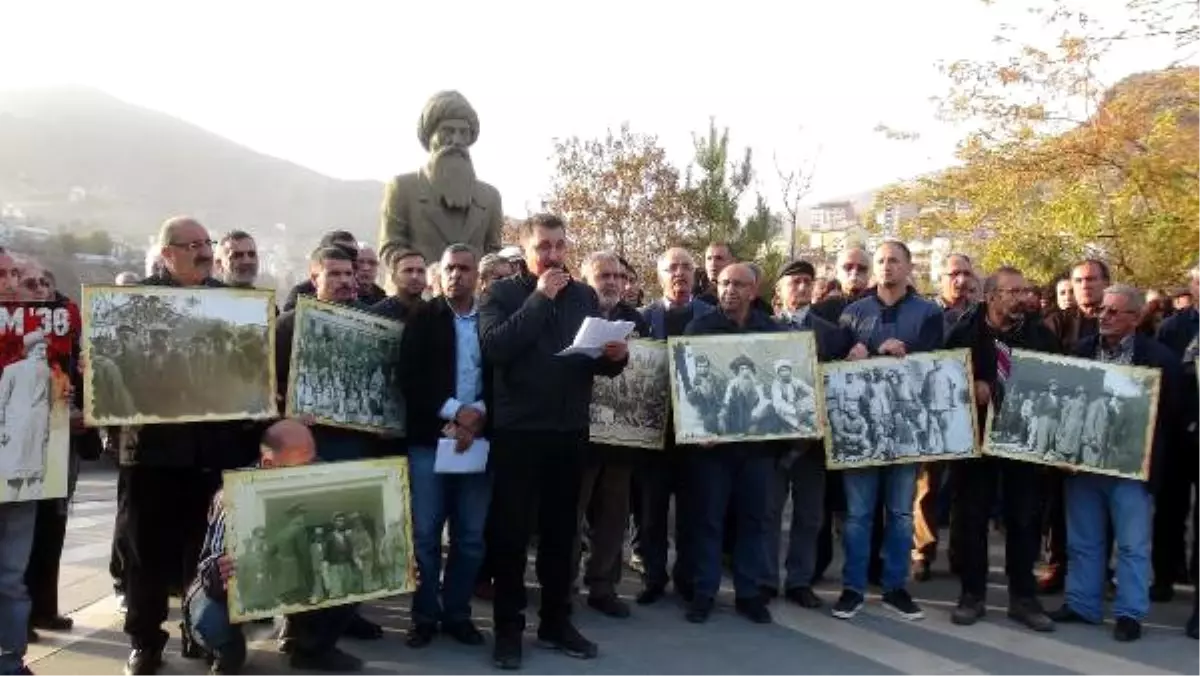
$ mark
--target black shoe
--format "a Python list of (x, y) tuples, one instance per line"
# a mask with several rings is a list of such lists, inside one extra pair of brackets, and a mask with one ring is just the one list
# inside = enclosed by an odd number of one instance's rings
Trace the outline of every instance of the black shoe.
[(442, 626), (442, 633), (446, 634), (459, 643), (470, 646), (475, 646), (482, 645), (485, 641), (483, 634), (479, 631), (470, 619), (452, 622), (444, 622)]
[(649, 605), (653, 604), (665, 596), (665, 586), (661, 585), (653, 585), (643, 588), (636, 598), (637, 605)]
[(759, 585), (759, 593), (762, 599), (767, 603), (779, 597), (779, 591), (778, 587), (770, 585)]
[(810, 609), (814, 609), (822, 607), (823, 603), (821, 599), (817, 596), (811, 587), (799, 587), (786, 590), (785, 596), (788, 600), (802, 607)]
[(740, 599), (735, 600), (735, 611), (748, 619), (752, 622), (758, 624), (768, 624), (772, 623), (772, 617), (767, 607), (767, 603), (761, 598), (755, 597), (756, 598)]
[(40, 642), (40, 636), (37, 632), (32, 625), (27, 627), (27, 643), (33, 644)]
[(683, 583), (676, 581), (674, 585), (675, 592), (687, 603), (691, 603), (695, 597), (695, 588), (693, 584), (689, 583)]
[(148, 650), (136, 649), (132, 650), (124, 668), (124, 674), (128, 676), (149, 675), (156, 674), (158, 670), (163, 664), (161, 648), (156, 650)]
[(73, 621), (71, 618), (62, 616), (51, 616), (53, 617), (35, 618), (31, 618), (31, 624), (34, 628), (52, 631), (70, 631), (73, 627)]
[(1078, 613), (1065, 603), (1059, 608), (1048, 613), (1048, 618), (1057, 623), (1076, 623), (1095, 624)]
[(344, 636), (359, 640), (377, 640), (383, 638), (383, 631), (381, 626), (366, 619), (355, 613), (343, 633)]
[(362, 659), (334, 647), (317, 653), (310, 653), (298, 651), (292, 653), (289, 657), (289, 663), (291, 667), (304, 670), (329, 672), (342, 674), (362, 671), (364, 665)]
[(539, 645), (545, 648), (561, 651), (568, 656), (579, 659), (595, 659), (598, 654), (598, 646), (584, 637), (570, 622), (566, 621), (556, 626), (540, 625), (537, 633)]
[(684, 618), (689, 622), (698, 624), (707, 622), (713, 610), (714, 602), (712, 598), (696, 597), (689, 604)]
[(1164, 585), (1155, 584), (1150, 587), (1149, 593), (1149, 597), (1152, 602), (1159, 603), (1163, 603), (1170, 602), (1174, 597), (1175, 591), (1173, 585), (1168, 584)]
[(1116, 620), (1113, 635), (1114, 639), (1120, 642), (1129, 642), (1137, 640), (1141, 637), (1142, 631), (1140, 622), (1131, 618), (1125, 617), (1118, 617)]
[(181, 638), (181, 656), (186, 659), (193, 660), (205, 659), (208, 656), (206, 651), (197, 644), (193, 639), (189, 638), (185, 633)]
[(845, 589), (833, 607), (831, 613), (835, 618), (847, 620), (853, 618), (864, 605), (864, 598), (862, 594), (849, 589)]
[(407, 632), (405, 643), (409, 648), (418, 649), (428, 646), (433, 640), (438, 632), (437, 625), (432, 623), (416, 623), (411, 626)]
[(967, 626), (975, 624), (978, 620), (984, 617), (986, 613), (986, 607), (982, 600), (968, 594), (961, 595), (956, 608), (952, 611), (951, 618), (952, 623), (961, 626)]
[(522, 665), (522, 631), (496, 631), (493, 654), (493, 662), (495, 667), (502, 670), (519, 670)]
[(916, 561), (914, 566), (914, 570), (912, 576), (913, 580), (917, 582), (924, 582), (928, 581), (932, 578), (931, 565), (928, 561)]
[(14, 673), (18, 676), (34, 676), (34, 673), (31, 669), (27, 664), (22, 664), (22, 666)]
[(1054, 622), (1041, 606), (1035, 596), (1027, 598), (1016, 598), (1011, 600), (1007, 612), (1008, 617), (1020, 623), (1037, 632), (1053, 632), (1056, 628)]
[(919, 620), (924, 618), (924, 613), (913, 601), (911, 597), (907, 591), (903, 589), (896, 589), (884, 593), (882, 599), (884, 607), (888, 608), (900, 615), (903, 619), (910, 620)]
[(615, 618), (622, 619), (630, 617), (631, 613), (629, 606), (614, 595), (612, 596), (601, 596), (599, 597), (589, 596), (587, 600), (587, 605), (605, 615)]

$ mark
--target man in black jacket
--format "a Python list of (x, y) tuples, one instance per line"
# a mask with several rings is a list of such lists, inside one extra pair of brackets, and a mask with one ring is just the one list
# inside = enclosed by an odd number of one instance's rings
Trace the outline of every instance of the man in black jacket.
[[(123, 628), (131, 638), (132, 651), (125, 669), (127, 674), (156, 674), (168, 635), (161, 627), (168, 614), (168, 587), (180, 571), (184, 581), (193, 578), (205, 532), (209, 499), (220, 484), (221, 470), (245, 466), (255, 454), (259, 430), (257, 425), (237, 421), (149, 425), (139, 428), (134, 448), (122, 452), (120, 471), (127, 495), (118, 508), (129, 553), (124, 569), (128, 609)], [(211, 277), (214, 243), (205, 227), (190, 217), (175, 217), (163, 223), (159, 237), (165, 272), (140, 281), (141, 285), (185, 287), (224, 287)], [(199, 655), (185, 638), (184, 654), (187, 658)], [(162, 373), (158, 378), (170, 378), (172, 374)]]
[[(406, 642), (412, 648), (423, 648), (433, 640), (440, 626), (442, 631), (465, 645), (482, 645), (484, 638), (471, 621), (470, 598), (484, 554), (484, 531), (491, 492), (491, 476), (482, 470), (475, 473), (437, 473), (436, 466), (438, 441), (451, 436), (457, 441), (456, 450), (465, 452), (476, 438), (486, 438), (491, 378), (480, 349), (475, 289), (478, 273), (474, 251), (466, 244), (453, 244), (444, 252), (439, 269), (445, 294), (421, 305), (407, 320), (402, 342), (401, 383), (406, 401), (413, 514), (414, 551), (418, 569), (418, 587), (413, 599), (413, 623)], [(442, 533), (448, 520), (450, 524), (450, 553), (443, 574), (441, 553)]]
[(492, 364), (495, 382), (492, 418), (495, 428), (491, 459), (495, 471), (491, 518), (502, 524), (495, 534), (495, 664), (502, 669), (520, 668), (526, 598), (524, 584), (530, 517), (536, 500), (539, 514), (538, 573), (542, 587), (538, 640), (575, 658), (595, 658), (598, 649), (570, 623), (572, 550), (577, 531), (576, 513), (588, 439), (589, 409), (594, 375), (617, 376), (629, 360), (625, 342), (609, 342), (596, 359), (582, 355), (556, 356), (569, 345), (586, 317), (601, 314), (595, 291), (571, 278), (564, 268), (567, 243), (564, 222), (555, 215), (535, 215), (522, 224), (520, 235), (529, 272), (495, 283), (481, 301), (479, 327), (484, 358)]
[[(962, 595), (951, 619), (957, 625), (973, 625), (984, 613), (989, 563), (988, 542), (989, 517), (1001, 481), (1004, 488), (1003, 513), (1006, 541), (1005, 553), (1009, 590), (1008, 616), (1039, 632), (1053, 631), (1054, 625), (1037, 600), (1033, 570), (1038, 554), (1041, 534), (1040, 513), (1042, 496), (1039, 465), (1009, 459), (987, 456), (950, 463), (959, 542), (956, 542)], [(971, 352), (977, 404), (980, 408), (977, 419), (982, 429), (989, 406), (999, 411), (1004, 398), (1013, 348), (1055, 354), (1061, 350), (1058, 340), (1041, 322), (1026, 320), (1022, 298), (1028, 286), (1020, 270), (1002, 266), (984, 282), (985, 301), (968, 310), (947, 337), (947, 349), (968, 348)]]
[[(344, 230), (335, 230), (327, 233), (323, 236), (314, 250), (314, 254), (322, 249), (332, 246), (338, 246), (344, 248), (353, 253), (357, 253), (358, 243), (353, 234)], [(310, 275), (309, 279), (296, 285), (291, 289), (283, 307), (284, 311), (293, 310), (300, 295), (315, 296), (316, 290), (314, 278), (316, 261), (310, 259)]]

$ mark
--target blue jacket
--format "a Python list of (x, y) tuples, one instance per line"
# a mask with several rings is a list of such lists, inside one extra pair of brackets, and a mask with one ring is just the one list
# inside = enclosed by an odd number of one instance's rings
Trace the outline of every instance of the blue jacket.
[[(656, 340), (666, 340), (666, 307), (663, 300), (659, 299), (640, 310), (643, 318), (649, 327), (650, 337)], [(692, 320), (714, 313), (717, 309), (714, 305), (695, 298), (687, 303), (692, 312)]]
[(906, 293), (896, 304), (889, 306), (880, 301), (875, 289), (870, 290), (860, 299), (852, 303), (844, 309), (839, 322), (850, 330), (856, 342), (864, 344), (872, 355), (879, 355), (879, 348), (886, 340), (894, 338), (904, 343), (908, 353), (928, 352), (942, 349), (944, 342), (944, 332), (943, 313), (937, 304), (918, 295), (915, 289), (909, 287)]

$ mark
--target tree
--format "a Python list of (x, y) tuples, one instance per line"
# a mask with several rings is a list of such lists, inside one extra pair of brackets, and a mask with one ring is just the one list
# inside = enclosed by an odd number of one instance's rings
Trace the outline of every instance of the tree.
[(1046, 0), (1031, 15), (1061, 35), (1054, 45), (1023, 44), (1012, 39), (1012, 29), (1002, 29), (996, 41), (1010, 53), (996, 61), (957, 61), (943, 66), (951, 87), (938, 103), (944, 119), (974, 126), (958, 147), (959, 166), (886, 189), (878, 198), (877, 207), (912, 205), (917, 213), (900, 228), (908, 236), (948, 235), (960, 247), (978, 254), (984, 267), (1013, 263), (1035, 278), (1047, 279), (1083, 256), (1107, 258), (1118, 278), (1142, 285), (1174, 284), (1195, 259), (1198, 242), (1197, 122), (1200, 111), (1197, 68), (1177, 67), (1135, 75), (1109, 86), (1100, 75), (1102, 61), (1116, 45), (1133, 41), (1168, 40), (1175, 44), (1192, 45), (1196, 34), (1197, 13), (1172, 0), (1130, 0), (1126, 6), (1127, 27), (1115, 31), (1065, 0)]
[(744, 255), (737, 243), (740, 232), (738, 213), (742, 197), (753, 179), (752, 152), (750, 148), (745, 149), (740, 161), (731, 161), (729, 149), (729, 128), (718, 130), (714, 119), (710, 119), (710, 125), (706, 135), (693, 134), (695, 152), (692, 165), (686, 170), (685, 193), (691, 226), (697, 237), (691, 248), (700, 249), (714, 241), (728, 241), (735, 249), (734, 253), (740, 258)]
[(670, 162), (655, 136), (632, 132), (627, 123), (614, 133), (611, 129), (603, 139), (584, 140), (577, 137), (555, 142), (554, 157), (555, 170), (545, 207), (564, 218), (568, 224), (576, 267), (579, 258), (595, 250), (610, 250), (626, 258), (638, 271), (640, 277), (649, 281), (658, 279), (653, 273), (656, 258), (667, 248), (684, 244), (693, 237), (687, 223), (687, 210), (681, 189), (679, 172)]

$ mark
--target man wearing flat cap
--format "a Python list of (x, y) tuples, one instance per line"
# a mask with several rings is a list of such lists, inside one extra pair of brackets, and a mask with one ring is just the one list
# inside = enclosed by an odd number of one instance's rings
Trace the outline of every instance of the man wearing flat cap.
[(503, 217), (500, 194), (493, 186), (476, 179), (469, 151), (479, 136), (479, 120), (475, 111), (463, 96), (455, 91), (444, 91), (433, 95), (426, 105), (418, 121), (417, 134), (421, 144), (430, 154), (428, 163), (415, 172), (395, 177), (387, 186), (383, 202), (379, 255), (386, 264), (395, 251), (415, 250), (431, 261), (438, 259), (449, 244), (464, 243), (475, 249), (477, 257), (501, 249)]

